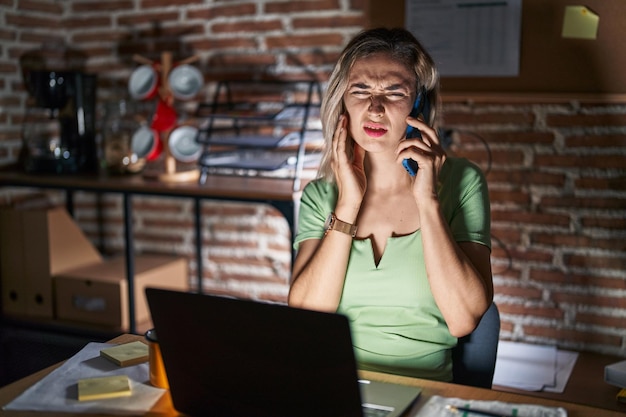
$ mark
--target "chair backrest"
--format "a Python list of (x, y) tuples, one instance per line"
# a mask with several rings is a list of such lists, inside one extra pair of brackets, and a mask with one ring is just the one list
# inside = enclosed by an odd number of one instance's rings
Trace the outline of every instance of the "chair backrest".
[(491, 388), (495, 367), (500, 328), (500, 316), (496, 304), (492, 304), (483, 316), (477, 328), (470, 334), (459, 339), (456, 347), (452, 349), (453, 369), (453, 382), (460, 384), (486, 388)]

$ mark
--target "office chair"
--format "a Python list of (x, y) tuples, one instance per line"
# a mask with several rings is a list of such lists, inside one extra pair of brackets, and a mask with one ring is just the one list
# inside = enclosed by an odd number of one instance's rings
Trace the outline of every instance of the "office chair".
[(460, 384), (486, 388), (491, 388), (495, 367), (496, 358), (500, 327), (500, 316), (496, 304), (492, 304), (483, 316), (479, 324), (471, 334), (458, 339), (458, 343), (456, 347), (452, 349), (453, 371), (453, 382)]

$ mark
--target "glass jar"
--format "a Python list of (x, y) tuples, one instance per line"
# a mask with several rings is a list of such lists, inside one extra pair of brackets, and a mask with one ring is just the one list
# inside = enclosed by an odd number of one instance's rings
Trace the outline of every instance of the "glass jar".
[(134, 174), (142, 171), (147, 161), (133, 152), (131, 145), (133, 135), (139, 130), (148, 126), (149, 122), (149, 115), (145, 108), (135, 103), (124, 100), (106, 103), (104, 118), (102, 126), (103, 164), (107, 172), (111, 174)]

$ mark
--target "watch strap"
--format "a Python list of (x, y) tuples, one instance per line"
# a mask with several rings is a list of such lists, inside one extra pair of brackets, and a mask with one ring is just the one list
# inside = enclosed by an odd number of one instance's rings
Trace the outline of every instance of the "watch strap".
[(328, 226), (326, 232), (327, 234), (331, 230), (333, 230), (349, 235), (354, 238), (356, 235), (357, 230), (357, 226), (343, 221), (337, 218), (335, 214), (331, 213), (329, 217), (329, 221)]

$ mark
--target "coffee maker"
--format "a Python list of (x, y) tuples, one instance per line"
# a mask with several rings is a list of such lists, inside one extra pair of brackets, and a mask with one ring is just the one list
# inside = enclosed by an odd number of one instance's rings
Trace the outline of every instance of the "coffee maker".
[(22, 165), (27, 172), (38, 173), (65, 173), (96, 172), (98, 168), (95, 121), (96, 115), (96, 76), (77, 70), (60, 70), (39, 69), (25, 71), (23, 74), (26, 87), (29, 93), (22, 131), (23, 144), (21, 157)]

